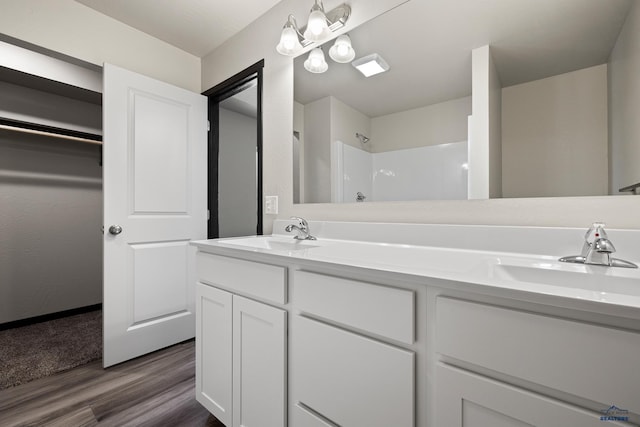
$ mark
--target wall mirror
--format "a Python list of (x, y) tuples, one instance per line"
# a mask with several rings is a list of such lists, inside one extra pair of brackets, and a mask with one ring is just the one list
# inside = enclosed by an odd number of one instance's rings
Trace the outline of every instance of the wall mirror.
[(310, 53), (294, 58), (294, 203), (312, 203), (401, 200), (466, 199), (467, 177), (468, 117), (472, 111), (472, 50), (489, 44), (502, 89), (502, 197), (540, 197), (620, 194), (617, 188), (634, 183), (611, 182), (615, 165), (609, 160), (610, 118), (608, 100), (608, 63), (634, 0), (439, 0), (425, 1), (411, 0), (348, 32), (356, 59), (376, 53), (390, 66), (388, 71), (366, 78), (349, 63), (337, 63), (328, 56), (333, 40), (321, 46), (329, 68), (324, 73), (311, 73), (303, 66)]

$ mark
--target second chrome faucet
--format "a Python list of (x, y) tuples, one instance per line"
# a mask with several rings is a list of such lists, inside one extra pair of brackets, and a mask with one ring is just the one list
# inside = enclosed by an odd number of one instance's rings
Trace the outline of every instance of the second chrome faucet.
[(588, 230), (585, 235), (582, 250), (580, 255), (563, 257), (558, 260), (564, 262), (617, 267), (638, 268), (634, 263), (610, 257), (616, 250), (613, 244), (608, 238), (606, 231), (604, 229), (605, 223), (595, 222)]

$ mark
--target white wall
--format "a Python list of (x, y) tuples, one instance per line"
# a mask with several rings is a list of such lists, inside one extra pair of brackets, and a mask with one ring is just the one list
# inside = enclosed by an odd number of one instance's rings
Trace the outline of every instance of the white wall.
[[(99, 145), (65, 141), (55, 138), (28, 135), (2, 130), (0, 134), (0, 323), (101, 303), (102, 295), (102, 169), (99, 165)], [(95, 105), (0, 82), (1, 100), (0, 115), (17, 119), (92, 132), (96, 127), (100, 128), (100, 107)], [(11, 106), (16, 109), (12, 115)], [(41, 106), (40, 101), (48, 103)]]
[[(291, 58), (278, 55), (275, 49), (281, 28), (290, 12), (300, 19), (308, 14), (308, 1), (284, 0), (202, 60), (202, 89), (207, 89), (233, 75), (261, 59), (265, 58), (263, 112), (264, 162), (264, 195), (279, 195), (281, 219), (293, 215), (319, 220), (402, 222), (468, 224), (489, 224), (586, 227), (596, 218), (606, 222), (613, 228), (640, 228), (637, 218), (640, 207), (640, 198), (620, 196), (475, 200), (471, 201), (441, 201), (362, 203), (354, 210), (354, 204), (292, 204), (291, 135), (293, 119), (293, 63)], [(403, 2), (396, 0), (375, 1), (354, 0), (349, 2), (353, 9), (353, 16), (345, 31)], [(274, 216), (270, 215), (264, 217), (265, 232), (269, 234)], [(335, 7), (340, 1), (325, 1), (325, 7)]]
[(370, 143), (372, 152), (382, 152), (462, 141), (467, 139), (467, 118), (471, 113), (471, 96), (405, 111), (377, 117), (371, 119), (372, 130)]
[(371, 151), (371, 146), (370, 142), (366, 144), (361, 143), (359, 139), (354, 134), (361, 133), (368, 137), (372, 137), (371, 119), (367, 116), (336, 98), (331, 96), (331, 120), (330, 124), (331, 130), (331, 142), (340, 141), (346, 144), (362, 149), (365, 151)]
[(101, 66), (105, 61), (121, 67), (200, 93), (201, 63), (199, 58), (98, 12), (72, 0), (3, 0), (0, 16), (0, 30), (3, 34)]
[(608, 194), (607, 135), (607, 64), (597, 66), (505, 88), (502, 92), (503, 197), (592, 196)]
[(256, 132), (257, 123), (255, 118), (220, 108), (219, 124), (220, 128), (219, 141), (219, 209), (219, 237), (231, 237), (256, 234), (257, 218), (257, 203), (256, 190), (257, 186), (256, 163), (256, 149), (257, 145)]
[(609, 86), (610, 174), (610, 192), (617, 195), (620, 188), (640, 182), (640, 119), (640, 55), (640, 2), (634, 1), (624, 26), (609, 61)]
[(472, 114), (469, 129), (469, 148), (468, 195), (470, 199), (480, 199), (502, 197), (501, 178), (502, 159), (501, 154), (501, 84), (493, 60), (489, 45), (472, 50)]

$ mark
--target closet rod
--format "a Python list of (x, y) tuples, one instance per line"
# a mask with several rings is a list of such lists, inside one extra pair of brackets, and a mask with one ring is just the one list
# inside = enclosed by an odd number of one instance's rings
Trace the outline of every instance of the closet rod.
[(102, 145), (102, 141), (94, 139), (86, 138), (79, 136), (66, 135), (61, 133), (52, 132), (48, 132), (44, 130), (33, 129), (27, 128), (29, 127), (15, 126), (10, 124), (0, 123), (0, 129), (8, 130), (14, 132), (29, 133), (27, 134), (35, 135), (50, 136), (56, 138), (65, 139), (70, 141), (85, 142), (91, 144), (97, 144)]

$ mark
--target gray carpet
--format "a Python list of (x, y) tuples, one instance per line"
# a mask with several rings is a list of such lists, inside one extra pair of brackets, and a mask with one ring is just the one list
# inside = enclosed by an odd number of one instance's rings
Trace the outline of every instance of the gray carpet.
[(102, 309), (89, 312), (26, 326), (0, 331), (0, 389), (11, 387), (75, 367), (102, 358)]

